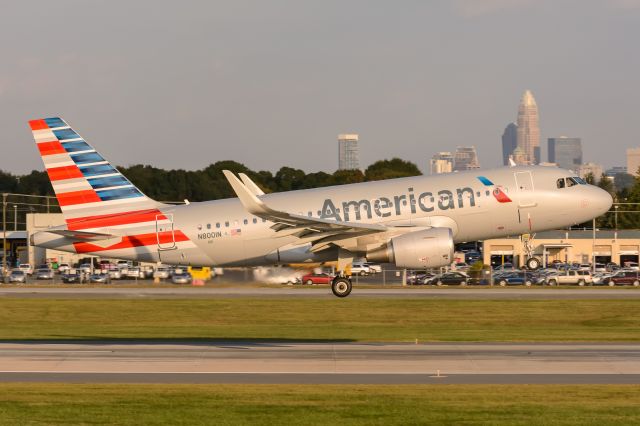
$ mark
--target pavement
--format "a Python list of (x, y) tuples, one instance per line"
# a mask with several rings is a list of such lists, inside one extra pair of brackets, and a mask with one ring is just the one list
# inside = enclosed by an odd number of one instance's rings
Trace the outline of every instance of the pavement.
[(359, 343), (219, 342), (169, 344), (162, 342), (95, 341), (82, 343), (34, 342), (0, 342), (0, 382), (149, 383), (269, 383), (334, 384), (495, 383), (530, 384), (539, 383), (575, 384), (580, 383), (605, 384), (640, 383), (640, 344), (579, 344), (427, 343), (407, 344), (387, 343), (365, 344)]
[[(56, 297), (86, 299), (105, 298), (237, 298), (245, 297), (272, 298), (284, 297), (291, 298), (335, 298), (328, 286), (297, 286), (263, 287), (244, 284), (198, 287), (167, 287), (163, 286), (127, 287), (120, 284), (112, 284), (101, 287), (50, 287), (42, 286), (36, 287), (28, 286), (4, 285), (0, 286), (0, 298), (47, 298)], [(353, 291), (349, 297), (382, 298), (431, 298), (454, 299), (513, 299), (640, 299), (640, 288), (628, 287), (589, 287), (585, 288), (513, 287), (407, 287), (391, 286), (375, 288), (354, 286)]]

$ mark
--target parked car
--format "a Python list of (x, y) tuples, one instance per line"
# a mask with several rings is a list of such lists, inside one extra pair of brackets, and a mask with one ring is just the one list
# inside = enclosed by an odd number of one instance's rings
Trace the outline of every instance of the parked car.
[(153, 275), (154, 278), (164, 279), (168, 279), (170, 276), (170, 268), (166, 266), (158, 266), (156, 270)]
[(172, 275), (171, 279), (173, 284), (187, 284), (191, 283), (192, 278), (190, 274), (186, 272), (181, 272), (183, 273), (177, 273)]
[(601, 282), (602, 285), (607, 285), (611, 286), (620, 285), (627, 285), (640, 286), (640, 271), (634, 270), (622, 270), (609, 277), (603, 279)]
[(70, 269), (70, 265), (66, 263), (62, 263), (58, 265), (57, 272), (60, 274), (64, 274), (68, 273)]
[(503, 263), (505, 264), (498, 265), (492, 268), (494, 272), (506, 271), (510, 271), (515, 270), (514, 265), (511, 263)]
[(301, 279), (302, 283), (310, 285), (313, 284), (330, 284), (334, 277), (326, 273), (320, 273), (318, 274), (314, 273), (302, 275)]
[(428, 272), (420, 274), (414, 275), (411, 279), (407, 278), (407, 284), (414, 285), (426, 285), (430, 279), (432, 279), (436, 274), (429, 272)]
[(110, 282), (110, 278), (108, 274), (102, 273), (95, 273), (89, 276), (89, 282), (92, 283), (109, 284)]
[(567, 270), (558, 270), (555, 274), (551, 274), (546, 277), (545, 284), (552, 286), (563, 284), (576, 285), (583, 286), (588, 284), (592, 284), (592, 279), (591, 275), (589, 271), (581, 270), (576, 270), (571, 269)]
[(54, 277), (54, 272), (52, 269), (48, 268), (39, 268), (36, 272), (34, 277), (38, 280), (52, 280)]
[(22, 271), (26, 274), (28, 275), (32, 275), (34, 271), (33, 266), (30, 264), (26, 263), (24, 264), (20, 264), (18, 267), (18, 269)]
[(80, 273), (86, 274), (90, 274), (92, 270), (93, 269), (91, 264), (89, 263), (83, 263), (85, 264), (81, 264), (78, 269), (79, 269)]
[(639, 266), (640, 265), (636, 262), (629, 261), (624, 263), (624, 268), (637, 271), (640, 270)]
[(27, 275), (22, 269), (15, 269), (10, 272), (10, 273), (8, 277), (8, 282), (11, 283), (26, 283)]
[(353, 263), (351, 267), (351, 274), (353, 275), (357, 275), (364, 276), (370, 273), (370, 271), (369, 266), (365, 263)]
[(132, 261), (124, 260), (118, 260), (116, 266), (120, 269), (127, 269), (133, 266), (133, 262)]
[(499, 276), (493, 279), (495, 283), (501, 286), (514, 285), (521, 285), (530, 286), (538, 281), (538, 276), (530, 272), (524, 271), (516, 271), (497, 275)]
[(81, 274), (77, 272), (69, 272), (61, 276), (62, 282), (68, 284), (77, 283), (81, 283), (82, 281)]
[(453, 285), (451, 284), (460, 285), (466, 285), (470, 282), (470, 278), (467, 274), (460, 272), (456, 271), (452, 271), (437, 275), (427, 281), (427, 284), (440, 286), (445, 285)]
[(108, 274), (111, 280), (117, 280), (122, 279), (122, 271), (115, 265), (111, 265), (106, 273)]
[(381, 265), (374, 263), (369, 262), (365, 262), (364, 265), (366, 265), (369, 269), (370, 273), (374, 274), (376, 273), (380, 273), (382, 272), (382, 268)]
[(144, 278), (144, 272), (139, 269), (141, 268), (137, 267), (132, 267), (127, 269), (125, 274), (126, 278), (136, 279), (140, 278)]

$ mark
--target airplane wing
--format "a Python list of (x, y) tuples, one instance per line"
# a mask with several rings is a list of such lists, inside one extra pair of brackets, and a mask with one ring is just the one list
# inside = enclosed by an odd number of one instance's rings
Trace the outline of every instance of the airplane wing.
[(332, 242), (344, 238), (350, 238), (356, 236), (388, 231), (387, 227), (376, 224), (365, 224), (350, 222), (338, 222), (331, 220), (310, 217), (273, 209), (265, 204), (255, 193), (244, 184), (230, 171), (224, 170), (223, 172), (243, 205), (249, 213), (275, 223), (271, 229), (290, 235), (294, 235), (311, 241), (331, 237)]

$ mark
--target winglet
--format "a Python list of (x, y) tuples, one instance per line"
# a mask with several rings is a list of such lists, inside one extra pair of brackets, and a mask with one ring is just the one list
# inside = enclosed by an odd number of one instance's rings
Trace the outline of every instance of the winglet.
[(271, 213), (271, 210), (250, 190), (229, 170), (222, 170), (225, 176), (243, 205), (248, 212), (258, 216)]
[(243, 173), (239, 173), (240, 178), (244, 184), (253, 194), (257, 196), (261, 196), (265, 194), (247, 175)]

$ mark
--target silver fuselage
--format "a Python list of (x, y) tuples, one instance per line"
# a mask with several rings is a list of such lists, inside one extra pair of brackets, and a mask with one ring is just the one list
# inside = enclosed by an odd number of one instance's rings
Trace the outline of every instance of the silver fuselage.
[[(302, 215), (339, 221), (386, 225), (391, 231), (343, 242), (353, 253), (362, 255), (397, 234), (432, 227), (451, 227), (455, 242), (473, 241), (561, 228), (591, 220), (609, 210), (613, 200), (608, 193), (592, 185), (578, 185), (558, 189), (557, 180), (576, 175), (556, 167), (519, 166), (436, 175), (404, 178), (263, 195), (261, 199), (272, 208)], [(248, 266), (335, 260), (335, 251), (327, 250), (314, 253), (309, 250), (312, 245), (290, 232), (273, 230), (274, 223), (250, 215), (237, 198), (162, 207), (162, 212), (173, 220), (173, 229), (185, 234), (191, 243), (189, 247), (167, 243), (154, 247), (141, 247), (92, 253), (99, 256), (175, 264), (230, 266)], [(57, 238), (55, 243), (42, 241), (38, 245), (73, 251), (73, 245)], [(156, 228), (148, 225), (148, 229), (139, 229), (135, 232), (157, 232)]]

